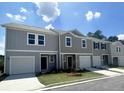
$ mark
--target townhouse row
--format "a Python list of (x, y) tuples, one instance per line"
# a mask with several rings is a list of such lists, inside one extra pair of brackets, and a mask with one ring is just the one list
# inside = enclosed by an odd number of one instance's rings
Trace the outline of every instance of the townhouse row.
[(61, 69), (65, 70), (69, 69), (73, 69), (77, 70), (89, 67), (94, 67), (92, 66), (99, 67), (109, 65), (124, 66), (124, 45), (119, 42), (120, 41), (116, 42), (113, 43), (108, 41), (96, 39), (96, 38), (87, 37), (81, 34), (79, 31), (75, 30), (68, 31), (54, 30), (48, 30), (36, 27), (13, 23), (8, 23), (1, 26), (5, 27), (6, 31), (6, 36), (5, 53), (4, 72), (7, 74), (15, 74), (30, 73), (47, 72), (55, 70), (61, 70)]

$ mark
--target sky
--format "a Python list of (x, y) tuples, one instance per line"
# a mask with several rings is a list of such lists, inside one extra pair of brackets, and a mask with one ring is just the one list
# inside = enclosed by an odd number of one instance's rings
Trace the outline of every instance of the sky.
[[(11, 22), (24, 24), (34, 26), (48, 29), (52, 28), (53, 29), (59, 29), (67, 31), (70, 30), (75, 29), (79, 30), (82, 34), (86, 35), (89, 32), (94, 32), (99, 29), (100, 30), (102, 31), (105, 36), (110, 37), (108, 36), (113, 36), (115, 35), (119, 37), (119, 39), (124, 39), (124, 3), (116, 3), (118, 2), (112, 3), (105, 3), (99, 2), (101, 3), (92, 2), (94, 3), (78, 2), (65, 2), (67, 3), (61, 2), (55, 3), (57, 2), (49, 2), (45, 3), (41, 2), (42, 3), (37, 2), (33, 3), (34, 2), (23, 2), (19, 3), (14, 2), (6, 3), (1, 2), (0, 5), (0, 24), (11, 23)], [(5, 39), (5, 30), (4, 28), (0, 26), (0, 54), (4, 55)]]

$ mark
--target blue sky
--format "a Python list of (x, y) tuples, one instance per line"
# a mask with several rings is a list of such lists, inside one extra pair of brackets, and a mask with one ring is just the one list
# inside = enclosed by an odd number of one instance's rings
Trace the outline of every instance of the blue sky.
[[(77, 2), (71, 3), (47, 3), (5, 3), (1, 2), (0, 5), (0, 24), (3, 24), (12, 22), (25, 24), (48, 29), (50, 28), (66, 30), (78, 29), (80, 31), (85, 35), (89, 32), (94, 32), (98, 29), (100, 29), (103, 33), (104, 35), (109, 36), (114, 35), (118, 35), (120, 39), (124, 39), (124, 3), (91, 3), (81, 2), (75, 3)], [(4, 47), (5, 29), (1, 27), (0, 28), (0, 54), (4, 54)]]

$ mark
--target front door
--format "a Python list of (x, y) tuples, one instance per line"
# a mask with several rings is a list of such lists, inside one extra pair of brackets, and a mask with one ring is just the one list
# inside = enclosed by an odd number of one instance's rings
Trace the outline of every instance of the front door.
[(118, 57), (113, 57), (113, 64), (114, 66), (118, 66)]
[(71, 56), (69, 56), (67, 57), (67, 61), (68, 65), (67, 63), (68, 67), (67, 65), (68, 69), (72, 69), (73, 67), (73, 60)]
[(104, 65), (108, 65), (108, 55), (103, 55), (103, 63)]
[(48, 57), (46, 56), (42, 56), (41, 59), (41, 70), (47, 70), (48, 61)]

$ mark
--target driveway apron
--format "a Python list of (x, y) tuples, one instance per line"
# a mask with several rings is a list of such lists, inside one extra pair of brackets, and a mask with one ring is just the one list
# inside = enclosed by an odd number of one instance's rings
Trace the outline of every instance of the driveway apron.
[(21, 74), (19, 75), (13, 75), (9, 76), (4, 80), (0, 82), (0, 90), (2, 90), (9, 91), (7, 90), (18, 91), (31, 90), (35, 90), (36, 89), (46, 87), (38, 81), (37, 77), (33, 74)]

